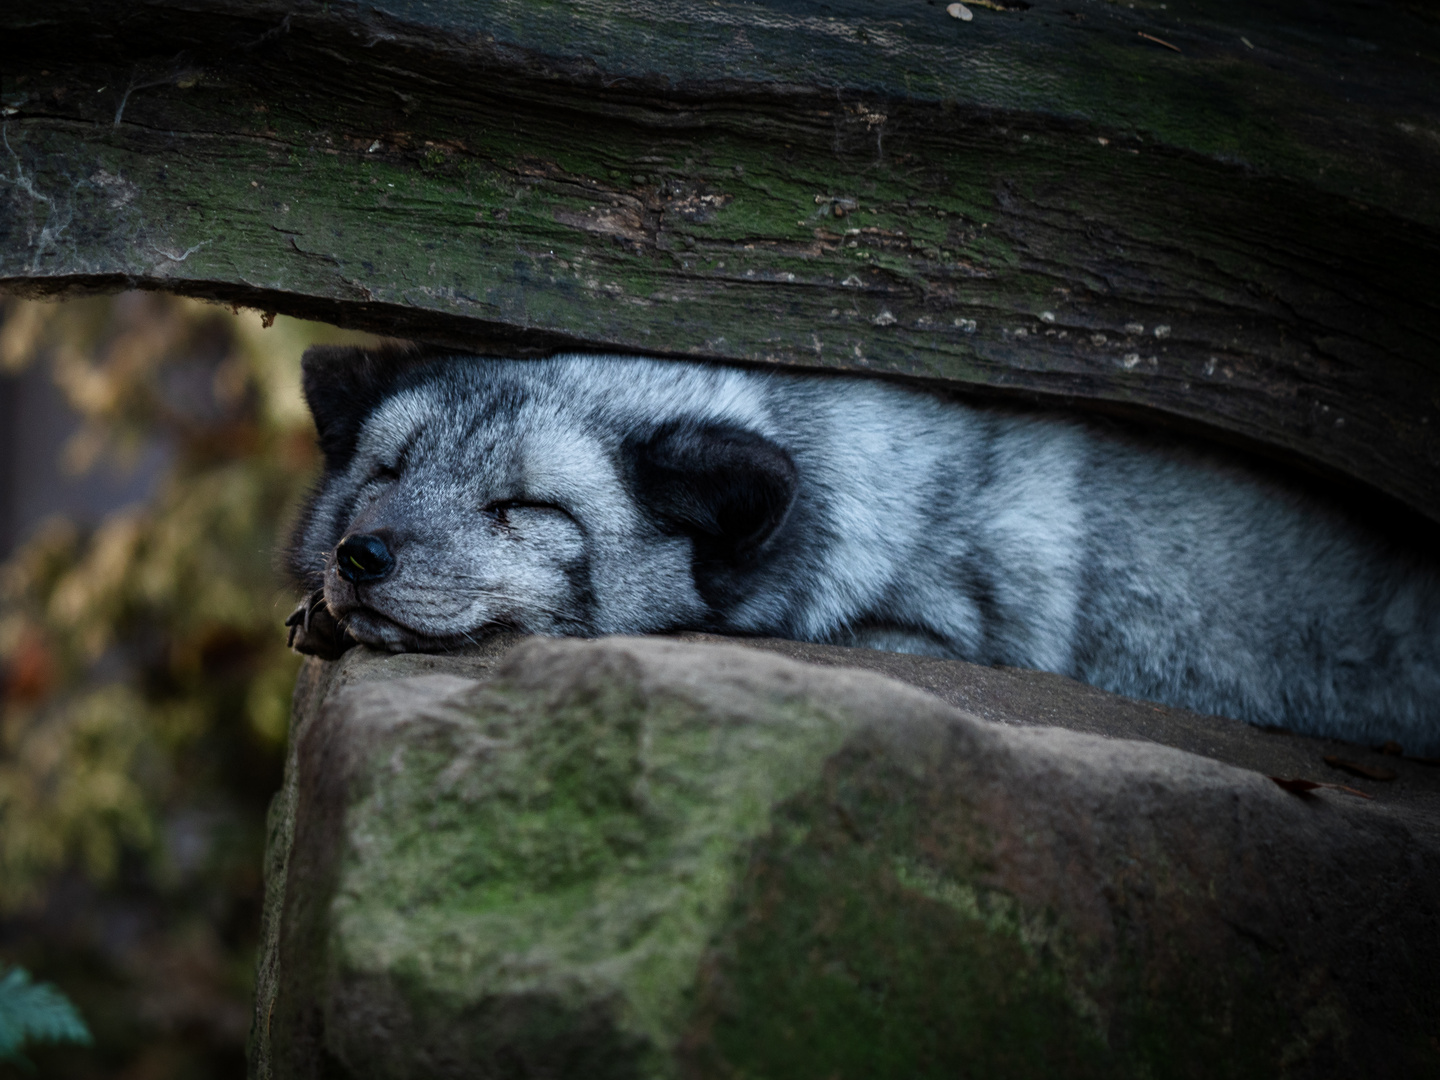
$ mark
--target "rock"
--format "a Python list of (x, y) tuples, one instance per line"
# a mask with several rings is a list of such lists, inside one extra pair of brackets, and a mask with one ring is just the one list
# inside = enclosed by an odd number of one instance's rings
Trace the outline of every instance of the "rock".
[[(739, 644), (814, 664), (865, 668), (917, 687), (984, 719), (1014, 725), (1047, 725), (1116, 738), (1143, 740), (1184, 750), (1269, 776), (1304, 777), (1350, 785), (1401, 809), (1410, 820), (1428, 819), (1431, 828), (1440, 829), (1440, 762), (1398, 758), (1380, 748), (1360, 747), (1337, 740), (1298, 736), (1276, 728), (1261, 728), (1227, 717), (1203, 714), (1113, 694), (1059, 675), (1025, 669), (983, 666), (960, 661), (775, 639), (738, 639), (687, 633), (681, 639)], [(1396, 783), (1361, 783), (1326, 766), (1329, 756), (1360, 760), (1371, 766), (1397, 770)]]
[[(647, 1077), (1396, 1076), (1440, 1072), (1440, 835), (1433, 812), (1436, 784), (1422, 766), (1386, 757), (1401, 779), (1373, 801), (1330, 787), (1294, 795), (1258, 772), (1151, 742), (984, 719), (892, 678), (714, 641), (615, 638), (593, 641), (507, 638), (465, 657), (384, 656), (356, 648), (337, 663), (308, 662), (300, 684), (286, 785), (273, 807), (267, 906), (250, 1069), (255, 1077)], [(867, 660), (981, 706), (1100, 726), (1107, 706), (1128, 732), (1214, 742), (1232, 756), (1298, 753), (1322, 772), (1315, 744), (1118, 698), (1052, 677), (791, 643), (769, 646), (832, 664)]]

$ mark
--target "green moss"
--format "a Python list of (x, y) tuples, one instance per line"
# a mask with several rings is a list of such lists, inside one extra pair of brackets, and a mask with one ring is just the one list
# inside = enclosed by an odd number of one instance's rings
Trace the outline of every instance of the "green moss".
[(334, 909), (335, 959), (346, 979), (381, 976), (408, 984), (407, 1003), (441, 1027), (496, 998), (530, 996), (545, 1015), (602, 1015), (648, 1073), (663, 1073), (683, 1019), (696, 964), (741, 870), (747, 841), (768, 827), (770, 806), (813, 773), (846, 728), (839, 719), (794, 706), (779, 707), (766, 723), (729, 728), (706, 721), (695, 706), (678, 699), (643, 700), (621, 685), (555, 708), (499, 689), (477, 701), (477, 720), (430, 727), (407, 741), (391, 768), (378, 764), (350, 812), (359, 829), (345, 860)]
[[(1275, 1076), (1282, 1068), (1300, 1068), (1315, 1055), (1336, 1059), (1346, 1031), (1342, 1003), (1279, 959), (1228, 946), (1201, 956), (1190, 950), (1183, 921), (1167, 923), (1159, 938), (1147, 926), (1126, 924), (1126, 904), (1117, 902), (1114, 938), (1079, 931), (1047, 907), (1023, 901), (993, 884), (993, 840), (963, 800), (964, 777), (937, 763), (939, 775), (918, 776), (883, 754), (853, 743), (829, 763), (824, 780), (776, 810), (774, 827), (754, 846), (747, 874), (701, 971), (683, 1057), (693, 1075), (779, 1080), (954, 1076), (1195, 1078)], [(1147, 890), (1184, 892), (1184, 882), (1169, 883), (1162, 859), (1146, 858)]]
[(852, 748), (831, 764), (825, 782), (781, 809), (774, 830), (758, 845), (723, 935), (703, 972), (686, 1053), (697, 1075), (766, 1078), (1076, 1077), (1109, 1075), (1110, 1057), (1092, 1016), (1077, 1005), (1063, 955), (1065, 934), (1047, 916), (1027, 914), (1011, 898), (977, 884), (991, 844), (959, 799), (937, 808), (910, 771)]

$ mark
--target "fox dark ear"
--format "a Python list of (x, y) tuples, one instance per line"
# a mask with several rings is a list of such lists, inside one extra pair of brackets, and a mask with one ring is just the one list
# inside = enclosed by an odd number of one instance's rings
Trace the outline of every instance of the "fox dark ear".
[(697, 562), (731, 564), (744, 561), (773, 533), (788, 513), (798, 486), (798, 472), (787, 450), (756, 433), (724, 424), (690, 424), (677, 422), (665, 425), (644, 441), (632, 444), (634, 476), (640, 501), (665, 528), (692, 536), (695, 543)]
[(353, 454), (359, 433), (366, 419), (392, 390), (397, 380), (404, 372), (440, 354), (438, 350), (428, 350), (418, 346), (397, 345), (373, 349), (359, 347), (313, 346), (302, 357), (302, 388), (316, 426), (319, 443), (329, 471), (344, 468)]

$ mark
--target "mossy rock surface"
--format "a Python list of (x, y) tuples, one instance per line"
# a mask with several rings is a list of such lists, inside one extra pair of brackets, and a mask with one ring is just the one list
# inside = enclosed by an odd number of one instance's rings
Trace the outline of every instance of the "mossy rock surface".
[(251, 1065), (256, 1077), (681, 1077), (1380, 1076), (1440, 1074), (1436, 1037), (1440, 1006), (1440, 843), (1423, 782), (1408, 801), (1367, 801), (1331, 788), (1300, 798), (1258, 773), (1150, 743), (988, 721), (876, 673), (809, 664), (727, 644), (652, 639), (530, 640), (466, 658), (381, 657), (356, 650), (335, 666), (312, 662), (301, 684), (290, 772), (274, 812), (266, 934)]

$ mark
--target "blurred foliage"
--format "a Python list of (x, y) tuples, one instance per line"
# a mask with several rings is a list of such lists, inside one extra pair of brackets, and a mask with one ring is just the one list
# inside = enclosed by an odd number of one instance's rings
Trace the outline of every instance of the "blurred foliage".
[(55, 987), (46, 983), (34, 983), (24, 968), (11, 968), (0, 977), (0, 1062), (11, 1062), (33, 1068), (21, 1051), (26, 1042), (66, 1042), (87, 1045), (93, 1041), (88, 1029), (70, 1001)]
[(298, 359), (309, 343), (374, 340), (282, 317), (267, 327), (259, 316), (158, 294), (127, 294), (54, 304), (10, 299), (0, 304), (0, 365), (11, 371), (44, 363), (83, 423), (65, 450), (69, 469), (134, 461), (159, 439), (171, 463), (148, 504), (112, 514), (91, 530), (61, 519), (44, 523), (0, 568), (0, 956), (51, 976), (74, 997), (96, 1031), (94, 1050), (44, 1050), (35, 1058), (57, 1075), (151, 1077), (240, 1075), (258, 918), (265, 806), (278, 781), (297, 657), (286, 649), (282, 621), (293, 603), (276, 570), (275, 545), (318, 465), (310, 421), (300, 393)]

